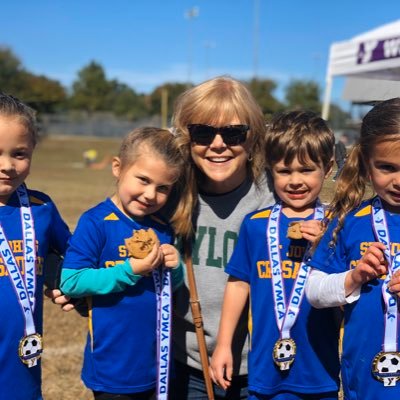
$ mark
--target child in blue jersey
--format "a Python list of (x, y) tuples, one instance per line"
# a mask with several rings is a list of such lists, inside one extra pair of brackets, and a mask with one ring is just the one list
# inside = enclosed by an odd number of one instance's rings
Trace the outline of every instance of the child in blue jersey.
[[(314, 241), (322, 229), (321, 221), (324, 217), (324, 209), (318, 199), (324, 181), (331, 172), (333, 161), (334, 135), (323, 120), (311, 112), (296, 111), (277, 115), (269, 127), (266, 138), (266, 157), (268, 169), (273, 179), (275, 195), (279, 201), (273, 206), (247, 214), (242, 224), (237, 245), (226, 268), (229, 277), (225, 292), (217, 345), (211, 361), (211, 373), (215, 382), (225, 388), (229, 387), (232, 373), (232, 351), (233, 336), (239, 316), (250, 296), (250, 310), (249, 395), (249, 399), (279, 399), (283, 400), (300, 399), (337, 399), (339, 366), (338, 357), (338, 330), (331, 317), (331, 310), (319, 310), (312, 308), (303, 295), (308, 273), (307, 267), (303, 262), (309, 243)], [(287, 238), (287, 232), (292, 223), (300, 221), (299, 233), (296, 238)]]
[[(316, 307), (344, 306), (344, 328), (341, 370), (344, 395), (346, 400), (400, 399), (400, 363), (398, 323), (398, 302), (396, 293), (400, 291), (398, 268), (400, 261), (400, 98), (395, 98), (378, 104), (366, 114), (362, 122), (360, 138), (353, 148), (337, 182), (337, 190), (330, 206), (332, 218), (309, 263), (313, 267), (307, 287), (308, 300)], [(370, 182), (375, 193), (374, 197), (363, 200), (366, 189)]]
[[(64, 253), (70, 233), (68, 227), (61, 218), (55, 205), (46, 194), (28, 189), (24, 183), (30, 171), (31, 160), (37, 139), (37, 131), (34, 111), (14, 97), (0, 93), (0, 314), (0, 399), (35, 400), (42, 399), (41, 388), (41, 371), (40, 358), (43, 348), (42, 335), (44, 269), (44, 262), (49, 252)], [(58, 290), (50, 293), (53, 298), (61, 299)]]
[[(188, 236), (191, 231), (191, 203), (190, 188), (186, 183), (191, 170), (187, 165), (185, 149), (169, 130), (155, 128), (140, 128), (134, 130), (125, 137), (121, 146), (119, 156), (113, 159), (112, 171), (117, 180), (117, 189), (114, 195), (83, 214), (72, 237), (64, 262), (61, 280), (62, 291), (72, 297), (87, 297), (89, 304), (89, 333), (84, 355), (82, 377), (86, 386), (93, 390), (95, 399), (151, 399), (157, 386), (157, 398), (166, 398), (168, 386), (169, 349), (171, 336), (170, 271), (173, 283), (176, 288), (183, 280), (183, 271), (178, 252), (172, 244), (174, 240), (172, 226), (176, 235)], [(154, 230), (158, 239), (150, 253), (142, 259), (131, 257), (124, 242), (137, 231), (150, 229)], [(166, 205), (172, 191), (178, 195), (179, 200), (171, 218), (172, 228), (157, 212)]]

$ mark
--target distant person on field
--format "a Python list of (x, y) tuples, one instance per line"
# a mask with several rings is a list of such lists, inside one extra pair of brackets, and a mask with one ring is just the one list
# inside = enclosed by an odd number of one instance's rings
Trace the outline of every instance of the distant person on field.
[[(400, 285), (400, 128), (400, 97), (377, 103), (363, 118), (360, 137), (350, 153), (337, 183), (337, 189), (330, 205), (330, 211), (332, 218), (308, 263), (313, 268), (307, 287), (307, 295), (311, 304), (319, 308), (343, 306), (344, 312), (344, 331), (341, 363), (344, 400), (369, 400), (400, 399), (399, 307)], [(364, 200), (365, 191), (371, 185), (374, 195)]]
[(97, 159), (98, 155), (97, 150), (93, 149), (88, 149), (83, 152), (83, 157), (85, 164), (85, 166), (89, 167), (94, 163), (98, 160)]
[(266, 139), (266, 158), (268, 170), (272, 177), (277, 201), (275, 205), (252, 212), (245, 217), (241, 227), (237, 244), (225, 270), (230, 275), (226, 286), (216, 347), (211, 360), (211, 371), (214, 381), (226, 390), (231, 384), (230, 378), (233, 365), (232, 349), (235, 345), (235, 329), (243, 309), (250, 297), (250, 337), (248, 398), (254, 400), (336, 400), (338, 396), (339, 381), (338, 328), (332, 317), (334, 310), (317, 310), (310, 305), (304, 295), (308, 273), (305, 261), (309, 244), (315, 241), (323, 229), (321, 221), (325, 218), (325, 209), (318, 198), (325, 179), (331, 174), (333, 160), (334, 135), (323, 120), (312, 112), (295, 111), (276, 115), (270, 124)]
[[(61, 254), (65, 252), (70, 233), (51, 199), (44, 193), (28, 189), (24, 183), (29, 174), (33, 152), (37, 141), (37, 131), (34, 111), (16, 98), (0, 92), (0, 272), (0, 398), (10, 400), (42, 400), (41, 387), (41, 363), (40, 359), (43, 348), (42, 334), (44, 271), (45, 261), (48, 253), (53, 252)], [(68, 299), (57, 290), (49, 290), (48, 294), (59, 304), (65, 303)]]
[(336, 180), (340, 173), (345, 163), (347, 156), (347, 151), (346, 146), (348, 143), (348, 138), (346, 134), (342, 134), (336, 143), (335, 146), (335, 161), (337, 166), (337, 170), (336, 173), (333, 178), (333, 181), (337, 181)]
[[(86, 386), (93, 391), (95, 399), (141, 399), (166, 398), (168, 391), (171, 331), (171, 286), (176, 289), (183, 281), (183, 269), (179, 254), (173, 245), (174, 237), (171, 224), (164, 220), (158, 212), (168, 201), (172, 192), (177, 193), (179, 200), (171, 219), (176, 234), (188, 236), (191, 230), (191, 198), (187, 183), (188, 168), (187, 151), (170, 131), (156, 128), (140, 128), (132, 131), (123, 140), (118, 157), (113, 158), (112, 171), (117, 181), (116, 193), (82, 215), (72, 238), (63, 265), (61, 290), (72, 297), (86, 297), (89, 305), (90, 325), (84, 356), (82, 378)], [(140, 239), (140, 248), (152, 250), (144, 258), (129, 251), (125, 240), (150, 228), (156, 233), (156, 239)], [(158, 331), (162, 325), (162, 334)]]

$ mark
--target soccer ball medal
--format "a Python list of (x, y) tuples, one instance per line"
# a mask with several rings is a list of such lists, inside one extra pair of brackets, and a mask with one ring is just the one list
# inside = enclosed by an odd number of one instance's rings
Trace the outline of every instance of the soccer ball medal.
[(395, 386), (396, 382), (400, 380), (400, 352), (379, 352), (374, 358), (372, 365), (372, 374), (374, 378), (382, 382), (383, 382), (384, 386)]
[(291, 366), (295, 359), (296, 351), (296, 345), (295, 341), (291, 338), (287, 338), (285, 339), (281, 339), (277, 340), (273, 348), (273, 352), (272, 356), (275, 363), (280, 369), (281, 371), (288, 370)]
[(18, 351), (21, 361), (29, 367), (37, 366), (37, 362), (40, 358), (43, 351), (43, 341), (41, 335), (37, 333), (35, 333), (24, 337), (20, 340), (19, 345)]

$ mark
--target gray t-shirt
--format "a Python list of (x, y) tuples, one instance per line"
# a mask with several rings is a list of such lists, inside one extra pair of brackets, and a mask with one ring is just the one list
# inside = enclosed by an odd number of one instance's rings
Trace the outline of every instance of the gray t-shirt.
[[(198, 214), (195, 220), (196, 230), (196, 240), (193, 246), (193, 266), (201, 309), (208, 353), (210, 357), (215, 348), (225, 287), (228, 276), (224, 270), (236, 244), (241, 223), (245, 215), (250, 212), (274, 204), (274, 199), (266, 179), (258, 188), (249, 181), (245, 181), (242, 185), (231, 192), (219, 195), (212, 195), (200, 194)], [(174, 309), (174, 324), (173, 337), (175, 358), (180, 362), (202, 371), (199, 351), (189, 303), (189, 291), (186, 276), (185, 283), (175, 294)], [(247, 334), (247, 310), (245, 310), (238, 325), (233, 342), (234, 374), (246, 375), (248, 346), (246, 338)]]

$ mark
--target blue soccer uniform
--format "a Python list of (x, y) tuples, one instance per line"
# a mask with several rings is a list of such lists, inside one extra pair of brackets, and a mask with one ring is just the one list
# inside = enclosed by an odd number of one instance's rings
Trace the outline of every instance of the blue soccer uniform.
[[(2, 366), (0, 374), (0, 398), (18, 400), (37, 400), (42, 398), (41, 391), (41, 366), (39, 360), (36, 366), (29, 368), (21, 360), (18, 355), (18, 348), (19, 342), (25, 335), (25, 321), (23, 317), (22, 310), (3, 258), (0, 258), (0, 291), (1, 295), (0, 308), (0, 365)], [(36, 303), (33, 314), (36, 331), (42, 334), (43, 306), (44, 262), (48, 252), (54, 251), (61, 254), (65, 252), (70, 233), (68, 228), (60, 216), (55, 205), (48, 196), (38, 191), (28, 190), (30, 205), (34, 223), (34, 233), (36, 244), (36, 282), (35, 295)], [(15, 191), (6, 205), (0, 208), (0, 221), (11, 250), (22, 275), (25, 276), (22, 227), (19, 200)]]
[[(367, 282), (362, 286), (359, 300), (344, 306), (344, 327), (342, 365), (342, 376), (345, 398), (349, 400), (375, 400), (389, 397), (395, 399), (400, 398), (400, 383), (392, 387), (386, 387), (372, 376), (371, 368), (374, 357), (382, 350), (384, 334), (384, 304), (382, 296), (382, 285), (384, 277)], [(332, 239), (332, 232), (337, 223), (336, 219), (331, 223), (309, 262), (312, 267), (329, 274), (345, 272), (355, 267), (371, 243), (378, 241), (374, 233), (371, 216), (371, 200), (367, 200), (359, 207), (346, 216), (343, 228), (339, 232), (334, 249), (329, 243)], [(391, 241), (390, 251), (392, 256), (400, 251), (400, 215), (387, 212), (385, 214)], [(399, 336), (397, 332), (397, 342), (399, 342)]]
[[(248, 214), (242, 224), (237, 245), (225, 271), (231, 276), (250, 284), (250, 327), (251, 349), (249, 353), (249, 390), (264, 395), (273, 395), (283, 391), (305, 394), (330, 393), (338, 391), (339, 360), (338, 355), (338, 327), (334, 320), (332, 309), (318, 310), (312, 307), (304, 296), (298, 317), (291, 331), (291, 336), (297, 345), (297, 352), (293, 363), (288, 371), (281, 371), (272, 359), (273, 348), (280, 336), (275, 317), (270, 264), (266, 233), (271, 207)], [(292, 291), (294, 280), (301, 271), (300, 267), (308, 242), (303, 239), (298, 240), (288, 239), (286, 234), (289, 223), (299, 219), (289, 218), (281, 213), (279, 221), (279, 244), (282, 276), (286, 295), (286, 301)]]
[[(88, 297), (89, 307), (89, 329), (82, 372), (82, 378), (86, 386), (92, 390), (110, 393), (133, 393), (142, 392), (152, 389), (156, 386), (157, 370), (157, 308), (155, 288), (152, 275), (135, 279), (130, 266), (126, 261), (128, 254), (124, 240), (132, 236), (133, 230), (152, 228), (156, 233), (161, 244), (174, 242), (170, 226), (154, 216), (147, 216), (140, 220), (131, 219), (121, 212), (109, 198), (101, 203), (83, 214), (71, 239), (63, 266), (63, 282), (65, 272), (80, 269), (93, 269), (92, 282), (87, 282), (88, 292), (93, 294)], [(100, 288), (97, 278), (102, 279), (106, 276), (100, 273), (110, 271), (110, 280), (104, 279), (105, 288)], [(81, 288), (69, 288), (67, 294), (80, 296), (84, 295)]]

